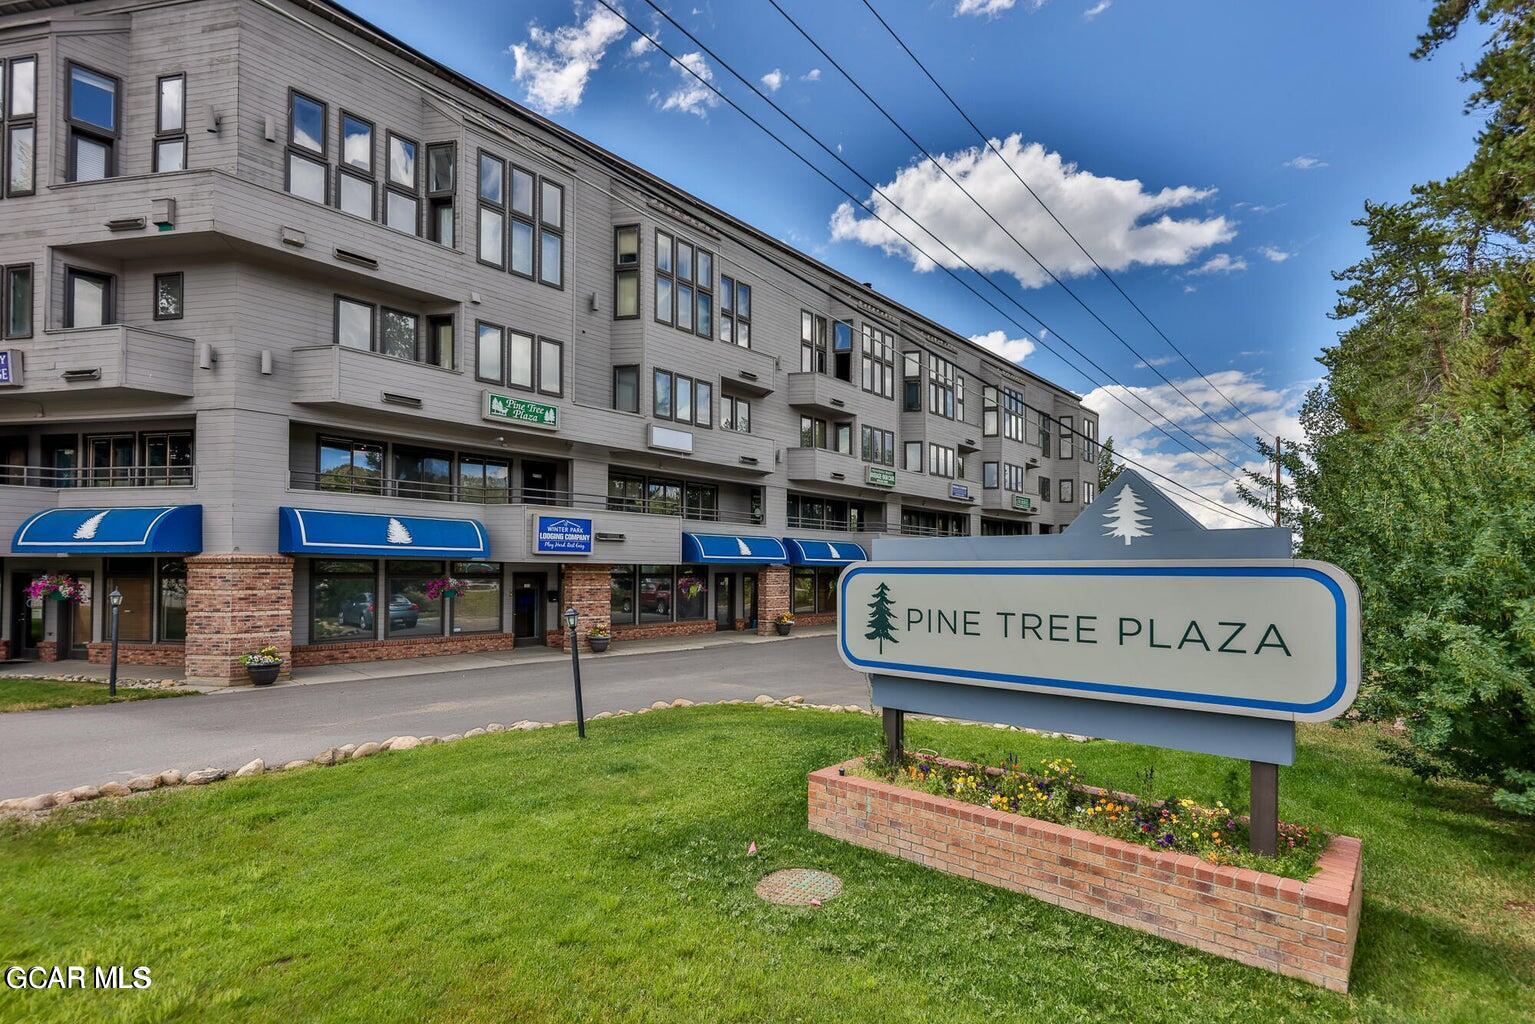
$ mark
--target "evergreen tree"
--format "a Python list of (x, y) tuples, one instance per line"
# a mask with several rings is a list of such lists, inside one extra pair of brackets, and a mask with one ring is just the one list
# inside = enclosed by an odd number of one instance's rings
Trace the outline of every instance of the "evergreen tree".
[(1127, 482), (1104, 517), (1110, 528), (1107, 532), (1108, 536), (1123, 538), (1127, 547), (1134, 538), (1149, 536), (1151, 521), (1143, 515), (1146, 506)]
[(867, 605), (871, 610), (868, 622), (869, 632), (865, 634), (865, 639), (878, 641), (880, 654), (883, 654), (883, 642), (900, 643), (892, 634), (896, 629), (891, 614), (893, 607), (888, 584), (882, 583), (876, 589), (873, 600)]
[(1098, 473), (1097, 490), (1099, 494), (1105, 493), (1123, 468), (1114, 458), (1114, 441), (1111, 435), (1101, 444), (1098, 454)]

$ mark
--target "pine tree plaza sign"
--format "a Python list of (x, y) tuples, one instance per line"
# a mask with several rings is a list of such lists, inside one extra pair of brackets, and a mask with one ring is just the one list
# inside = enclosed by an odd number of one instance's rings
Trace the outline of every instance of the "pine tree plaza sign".
[(558, 410), (556, 406), (500, 393), (485, 389), (482, 393), (482, 419), (501, 421), (547, 429), (558, 429)]

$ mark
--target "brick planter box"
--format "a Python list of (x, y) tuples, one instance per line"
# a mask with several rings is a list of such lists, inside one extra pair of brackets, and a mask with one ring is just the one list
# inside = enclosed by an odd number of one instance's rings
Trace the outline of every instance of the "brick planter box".
[(1165, 852), (1084, 831), (841, 773), (862, 763), (856, 759), (809, 774), (809, 828), (826, 835), (1153, 934), (1224, 957), (1340, 991), (1346, 991), (1357, 932), (1362, 888), (1360, 840), (1334, 836), (1319, 860), (1318, 873), (1305, 883), (1253, 870), (1214, 865), (1191, 855)]

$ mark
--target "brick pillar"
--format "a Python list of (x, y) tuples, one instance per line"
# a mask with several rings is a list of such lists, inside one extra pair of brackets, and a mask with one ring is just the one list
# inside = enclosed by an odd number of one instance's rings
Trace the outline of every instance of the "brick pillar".
[(59, 661), (59, 644), (55, 641), (40, 641), (37, 648), (38, 652), (38, 661), (51, 663)]
[(790, 568), (784, 565), (768, 565), (761, 568), (758, 574), (758, 635), (770, 635), (776, 631), (774, 621), (778, 615), (791, 611)]
[(245, 680), (245, 670), (238, 660), (241, 655), (267, 645), (275, 645), (284, 661), (283, 677), (288, 676), (293, 654), (293, 559), (283, 554), (231, 554), (198, 555), (187, 559), (187, 598), (186, 677), (203, 682), (233, 683)]
[(610, 566), (605, 564), (568, 563), (563, 566), (563, 605), (558, 608), (558, 643), (553, 645), (566, 650), (569, 638), (569, 631), (564, 622), (565, 607), (574, 606), (578, 614), (577, 633), (582, 651), (589, 651), (590, 647), (586, 637), (589, 629), (596, 625), (611, 626), (611, 585)]

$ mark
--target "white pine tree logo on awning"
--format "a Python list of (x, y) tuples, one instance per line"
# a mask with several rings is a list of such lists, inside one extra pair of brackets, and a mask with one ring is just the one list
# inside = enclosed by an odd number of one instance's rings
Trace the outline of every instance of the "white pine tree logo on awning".
[(737, 537), (736, 540), (741, 557), (750, 556), (751, 552), (749, 547), (744, 540), (744, 539)]
[(1114, 503), (1104, 515), (1108, 525), (1106, 536), (1123, 538), (1126, 545), (1131, 545), (1133, 538), (1150, 536), (1151, 520), (1145, 516), (1145, 505), (1127, 482), (1121, 489)]
[(388, 521), (386, 539), (389, 544), (408, 545), (413, 543), (412, 535), (402, 522), (396, 518), (390, 517)]
[(108, 511), (102, 511), (91, 516), (81, 523), (73, 533), (73, 539), (80, 540), (90, 540), (95, 538), (101, 524), (107, 515)]

